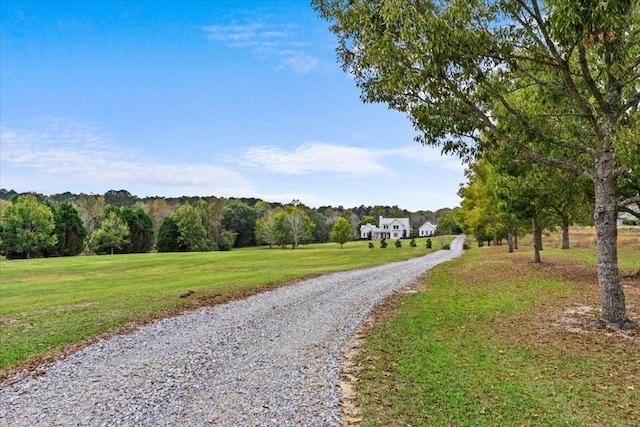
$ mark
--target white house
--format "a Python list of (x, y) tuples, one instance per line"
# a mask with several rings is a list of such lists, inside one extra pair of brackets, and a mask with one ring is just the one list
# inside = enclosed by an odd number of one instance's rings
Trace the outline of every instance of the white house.
[(419, 230), (419, 236), (422, 237), (433, 236), (435, 233), (437, 226), (427, 221), (423, 225), (419, 227), (418, 232)]
[[(624, 221), (627, 220), (634, 222), (639, 225), (637, 217), (627, 212), (621, 212), (618, 216), (617, 221), (617, 225), (623, 225)], [(640, 204), (636, 204), (635, 206), (631, 205), (628, 208), (633, 211), (637, 213), (640, 213)]]
[(362, 226), (360, 231), (362, 239), (367, 239), (369, 238), (378, 240), (379, 239), (397, 239), (410, 236), (410, 227), (409, 218), (385, 218), (381, 216), (379, 218), (379, 225), (377, 226), (370, 224), (366, 224)]

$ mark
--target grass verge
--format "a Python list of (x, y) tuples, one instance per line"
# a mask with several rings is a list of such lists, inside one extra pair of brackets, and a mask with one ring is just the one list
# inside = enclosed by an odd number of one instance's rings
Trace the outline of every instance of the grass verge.
[[(104, 256), (86, 256), (25, 260), (0, 260), (0, 369), (6, 378), (11, 369), (39, 363), (75, 350), (78, 343), (82, 345), (110, 333), (126, 331), (126, 326), (178, 313), (183, 310), (222, 302), (303, 278), (331, 272), (365, 267), (390, 262), (399, 261), (426, 254), (425, 239), (417, 239), (417, 247), (411, 248), (406, 240), (400, 249), (391, 245), (381, 250), (377, 241), (374, 249), (369, 249), (365, 241), (349, 242), (342, 248), (335, 244), (308, 245), (292, 250), (253, 248), (223, 252), (193, 253), (162, 253)], [(433, 238), (434, 251), (452, 238)]]
[[(592, 247), (566, 251), (544, 250), (542, 265), (533, 265), (530, 254), (508, 254), (505, 247), (473, 249), (462, 258), (436, 268), (426, 277), (421, 291), (396, 298), (377, 310), (378, 322), (368, 333), (363, 350), (355, 361), (358, 368), (357, 402), (362, 412), (362, 426), (622, 426), (640, 425), (640, 331), (616, 331), (597, 329), (591, 325), (598, 314), (599, 294)], [(640, 268), (640, 244), (632, 242), (620, 250), (629, 315), (640, 322), (640, 280), (634, 276)]]

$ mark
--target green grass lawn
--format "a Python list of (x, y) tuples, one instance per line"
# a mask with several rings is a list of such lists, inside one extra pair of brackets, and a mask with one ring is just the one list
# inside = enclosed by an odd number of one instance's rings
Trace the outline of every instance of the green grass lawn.
[[(597, 315), (599, 296), (593, 249), (543, 250), (541, 267), (532, 264), (532, 251), (523, 245), (519, 254), (507, 254), (506, 247), (476, 248), (466, 252), (464, 257), (437, 267), (428, 274), (422, 291), (397, 298), (379, 311), (381, 319), (368, 334), (363, 351), (356, 359), (360, 380), (356, 385), (358, 406), (363, 410), (363, 426), (640, 426), (640, 331), (629, 331), (625, 337), (589, 326)], [(636, 243), (620, 248), (620, 263), (623, 275), (631, 275), (640, 270), (640, 244)], [(627, 301), (636, 321), (640, 321), (640, 280), (628, 278)], [(591, 307), (582, 315), (570, 319), (582, 321), (575, 325), (565, 319), (566, 308)], [(580, 333), (570, 328), (575, 326), (584, 326)]]
[[(252, 248), (222, 252), (192, 253), (159, 253), (124, 255), (86, 256), (24, 260), (0, 260), (0, 370), (7, 370), (53, 353), (70, 344), (78, 343), (125, 325), (198, 305), (214, 303), (229, 296), (320, 274), (409, 259), (429, 252), (425, 247), (425, 239), (417, 239), (417, 248), (409, 248), (409, 240), (402, 240), (403, 248), (396, 248), (391, 240), (387, 249), (380, 249), (377, 241), (374, 249), (369, 249), (365, 241), (349, 242), (342, 248), (336, 244), (305, 245), (295, 250)], [(434, 250), (452, 238), (433, 238)]]

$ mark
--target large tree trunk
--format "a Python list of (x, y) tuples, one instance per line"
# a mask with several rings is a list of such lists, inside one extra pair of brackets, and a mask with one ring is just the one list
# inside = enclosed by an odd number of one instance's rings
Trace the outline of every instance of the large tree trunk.
[(509, 219), (508, 226), (508, 233), (507, 237), (508, 247), (508, 252), (511, 253), (514, 251), (513, 234), (513, 221)]
[(564, 214), (561, 216), (562, 220), (562, 244), (561, 249), (568, 249), (570, 248), (569, 237), (569, 219), (568, 215)]
[(534, 259), (534, 263), (539, 263), (541, 262), (540, 251), (540, 247), (538, 243), (538, 237), (537, 239), (539, 229), (537, 219), (535, 216), (532, 220), (533, 236)]
[(518, 236), (517, 229), (514, 228), (513, 239), (513, 245), (515, 250), (518, 250)]
[(601, 305), (601, 321), (608, 324), (623, 326), (630, 322), (626, 312), (624, 291), (621, 283), (617, 260), (617, 205), (615, 193), (616, 180), (612, 173), (614, 160), (612, 152), (607, 152), (598, 160), (595, 183), (595, 206), (594, 220), (596, 232), (596, 238), (598, 261), (598, 278), (600, 286), (602, 300)]

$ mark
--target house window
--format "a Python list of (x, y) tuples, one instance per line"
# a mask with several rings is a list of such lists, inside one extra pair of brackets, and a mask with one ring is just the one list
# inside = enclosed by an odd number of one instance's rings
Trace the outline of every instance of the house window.
[(399, 226), (398, 225), (394, 225), (393, 227), (395, 230), (399, 229)]
[(384, 225), (384, 229), (388, 229), (388, 225)]

